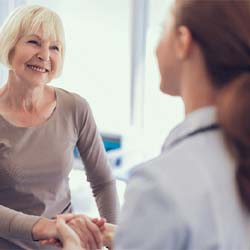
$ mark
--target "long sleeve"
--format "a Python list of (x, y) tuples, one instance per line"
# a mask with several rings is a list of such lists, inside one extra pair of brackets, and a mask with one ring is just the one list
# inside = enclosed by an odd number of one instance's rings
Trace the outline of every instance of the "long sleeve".
[(159, 188), (158, 183), (154, 182), (150, 176), (143, 173), (136, 173), (129, 182), (125, 197), (125, 203), (123, 207), (118, 225), (117, 232), (115, 239), (114, 249), (119, 250), (135, 250), (139, 249), (148, 250), (168, 250), (172, 249), (176, 250), (181, 249), (188, 249), (188, 231), (185, 226), (185, 224), (173, 200), (171, 199), (166, 199), (165, 195), (162, 195), (162, 192)]
[(116, 223), (119, 206), (115, 180), (112, 174), (111, 168), (108, 162), (102, 141), (96, 125), (90, 108), (87, 102), (83, 99), (79, 98), (80, 104), (77, 105), (78, 114), (77, 116), (78, 120), (79, 132), (77, 146), (86, 170), (87, 179), (90, 183), (98, 208), (99, 212), (101, 216), (106, 218), (108, 222), (112, 223)]
[(38, 216), (28, 215), (8, 208), (0, 205), (0, 237), (4, 237), (2, 238), (8, 237), (15, 238), (19, 239), (32, 240), (32, 229), (33, 225), (41, 218)]
[(85, 100), (75, 94), (66, 91), (62, 89), (55, 88), (56, 94), (57, 106), (49, 120), (38, 126), (27, 128), (18, 127), (14, 126), (5, 120), (0, 115), (0, 249), (6, 249), (10, 250), (17, 249), (51, 249), (47, 246), (41, 247), (37, 242), (31, 241), (31, 234), (32, 228), (36, 221), (42, 216), (46, 218), (52, 218), (57, 214), (59, 214), (68, 209), (70, 203), (69, 174), (72, 168), (73, 162), (73, 149), (77, 145), (83, 159), (86, 170), (87, 178), (91, 185), (101, 215), (111, 222), (115, 222), (118, 208), (114, 179), (111, 174), (111, 170), (109, 166), (93, 119), (88, 106)]

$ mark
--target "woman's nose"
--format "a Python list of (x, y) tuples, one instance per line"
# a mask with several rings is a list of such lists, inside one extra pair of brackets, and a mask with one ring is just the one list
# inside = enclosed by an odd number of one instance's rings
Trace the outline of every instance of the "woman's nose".
[(49, 61), (50, 57), (50, 53), (48, 48), (41, 48), (41, 49), (37, 55), (38, 59), (42, 61)]

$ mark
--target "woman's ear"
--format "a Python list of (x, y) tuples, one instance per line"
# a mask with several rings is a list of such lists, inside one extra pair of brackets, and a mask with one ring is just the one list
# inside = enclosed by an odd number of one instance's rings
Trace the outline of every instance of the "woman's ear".
[(176, 33), (176, 40), (175, 51), (177, 59), (182, 60), (186, 59), (189, 55), (191, 49), (192, 41), (192, 36), (190, 30), (185, 26), (181, 26), (177, 28)]

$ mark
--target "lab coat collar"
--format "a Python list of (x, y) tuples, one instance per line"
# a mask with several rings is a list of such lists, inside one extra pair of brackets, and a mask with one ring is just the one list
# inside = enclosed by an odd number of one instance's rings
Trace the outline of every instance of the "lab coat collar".
[(172, 144), (176, 141), (199, 129), (208, 126), (210, 126), (217, 123), (216, 113), (216, 109), (215, 106), (209, 106), (207, 107), (198, 109), (188, 114), (182, 123), (181, 123), (171, 131), (169, 135), (166, 139), (164, 143), (162, 148), (162, 152), (164, 152), (169, 149), (170, 149)]

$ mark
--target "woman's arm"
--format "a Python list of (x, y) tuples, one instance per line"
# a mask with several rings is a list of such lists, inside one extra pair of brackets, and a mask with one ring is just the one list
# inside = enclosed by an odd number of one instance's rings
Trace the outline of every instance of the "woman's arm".
[(85, 100), (81, 98), (76, 96), (76, 101), (78, 124), (78, 130), (79, 132), (77, 146), (85, 167), (87, 179), (90, 183), (98, 208), (101, 217), (106, 218), (108, 222), (112, 223), (116, 223), (117, 219), (117, 215), (119, 211), (119, 203), (117, 193), (115, 180), (112, 174), (111, 168), (108, 162), (105, 150), (103, 144), (102, 140), (99, 133), (90, 108), (88, 104)]
[(28, 215), (0, 205), (0, 237), (7, 238), (12, 238), (28, 240), (39, 240), (51, 238), (56, 238), (56, 227), (55, 220), (51, 220), (43, 217), (38, 216)]
[(32, 238), (37, 241), (40, 240), (52, 239), (52, 238), (56, 239), (57, 235), (56, 228), (56, 221), (54, 220), (49, 219), (45, 218), (40, 218), (34, 225), (32, 228)]
[(35, 224), (42, 218), (38, 216), (28, 215), (14, 210), (1, 205), (0, 206), (0, 237), (6, 238), (8, 237), (20, 239), (32, 240), (32, 229)]

